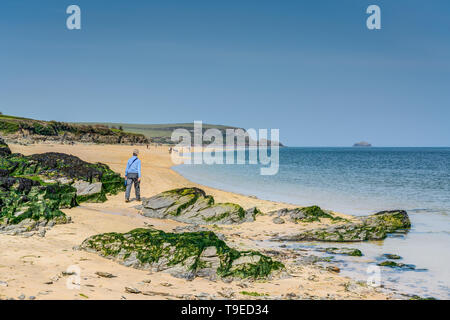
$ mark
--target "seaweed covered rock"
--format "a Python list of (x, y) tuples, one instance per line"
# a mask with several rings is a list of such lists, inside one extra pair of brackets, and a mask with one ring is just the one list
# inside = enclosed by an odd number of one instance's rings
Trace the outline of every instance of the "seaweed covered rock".
[(65, 223), (71, 220), (59, 208), (70, 208), (83, 201), (106, 201), (106, 194), (115, 193), (124, 188), (122, 178), (103, 164), (93, 164), (85, 162), (74, 156), (58, 153), (48, 153), (26, 156), (19, 154), (12, 154), (7, 145), (0, 140), (0, 232), (10, 234), (28, 234), (37, 233), (44, 236), (46, 228), (58, 223)]
[(14, 235), (24, 233), (39, 233), (39, 235), (45, 235), (45, 227), (50, 227), (55, 224), (66, 223), (71, 220), (58, 208), (69, 208), (76, 205), (76, 191), (73, 187), (66, 185), (42, 185), (37, 181), (25, 178), (7, 177), (0, 177), (0, 233), (12, 234)]
[(317, 250), (330, 254), (337, 254), (351, 256), (359, 256), (357, 257), (363, 256), (362, 252), (358, 249), (354, 248), (343, 248), (345, 247), (338, 248), (334, 247), (331, 247), (327, 248), (321, 248)]
[(409, 218), (405, 210), (396, 210), (394, 211), (385, 211), (379, 212), (373, 215), (362, 217), (357, 221), (329, 227), (308, 230), (296, 235), (288, 235), (277, 238), (277, 240), (286, 241), (321, 241), (344, 242), (375, 240), (381, 240), (386, 238), (387, 234), (403, 230), (408, 230), (411, 226)]
[(19, 154), (14, 154), (0, 159), (0, 169), (6, 170), (10, 176), (16, 176), (29, 178), (47, 184), (72, 184), (77, 190), (78, 202), (104, 202), (107, 194), (114, 194), (124, 189), (124, 182), (120, 175), (112, 171), (107, 165), (100, 163), (93, 164), (84, 161), (75, 156), (61, 153), (51, 153), (35, 154), (30, 156), (26, 156)]
[(160, 230), (139, 228), (123, 234), (119, 233), (108, 233), (95, 235), (83, 241), (79, 249), (100, 254), (103, 257), (114, 260), (126, 266), (153, 271), (153, 272), (164, 271), (169, 273), (176, 277), (191, 279), (197, 277), (204, 277), (212, 280), (225, 277), (238, 278), (250, 278), (257, 279), (270, 277), (274, 271), (281, 271), (285, 268), (283, 264), (255, 251), (240, 251), (230, 248), (211, 231), (178, 233), (166, 233)]
[(171, 219), (187, 223), (204, 224), (233, 224), (245, 222), (254, 221), (255, 217), (260, 211), (255, 208), (244, 210), (241, 206), (231, 203), (215, 203), (213, 197), (206, 194), (202, 189), (195, 188), (182, 188), (164, 192), (143, 201), (141, 209), (141, 213), (145, 216), (153, 218), (167, 219)]
[(393, 261), (385, 260), (387, 261), (384, 261), (376, 264), (379, 266), (389, 267), (392, 268), (396, 268), (404, 270), (415, 270), (416, 268), (416, 266), (412, 264), (406, 264)]
[(344, 221), (342, 217), (335, 216), (331, 213), (326, 212), (317, 206), (308, 206), (310, 207), (297, 208), (291, 209), (285, 208), (267, 213), (272, 216), (275, 215), (278, 217), (288, 217), (289, 221), (296, 223), (301, 222), (310, 222), (321, 221), (321, 218), (325, 218), (330, 219), (333, 221)]
[(347, 256), (358, 257), (362, 257), (363, 255), (361, 251), (361, 250), (354, 248), (324, 248), (319, 250), (330, 254), (341, 254)]

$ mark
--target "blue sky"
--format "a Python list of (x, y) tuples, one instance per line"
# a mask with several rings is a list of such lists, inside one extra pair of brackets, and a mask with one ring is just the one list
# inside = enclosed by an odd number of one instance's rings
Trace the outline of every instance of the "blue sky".
[[(48, 120), (73, 121), (98, 121), (140, 123), (169, 123), (199, 120), (209, 123), (234, 125), (246, 128), (279, 128), (281, 141), (293, 146), (348, 146), (359, 140), (366, 140), (378, 146), (450, 146), (450, 2), (446, 0), (418, 1), (413, 0), (379, 1), (348, 0), (272, 1), (131, 1), (73, 0), (34, 1), (2, 0), (0, 4), (0, 112)], [(82, 30), (69, 31), (66, 27), (66, 7), (71, 4), (80, 5), (82, 12)], [(380, 5), (382, 12), (382, 30), (371, 31), (366, 28), (366, 8), (371, 4)]]

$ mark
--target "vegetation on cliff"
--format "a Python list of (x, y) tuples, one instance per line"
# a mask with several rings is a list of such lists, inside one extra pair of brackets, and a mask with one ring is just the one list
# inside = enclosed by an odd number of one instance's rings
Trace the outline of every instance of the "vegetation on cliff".
[(139, 143), (146, 144), (150, 141), (143, 135), (110, 128), (100, 125), (89, 125), (73, 124), (55, 121), (45, 121), (4, 115), (0, 114), (0, 133), (6, 137), (11, 137), (15, 139), (27, 139), (31, 141), (48, 140), (72, 142), (111, 143), (111, 144), (122, 143), (127, 143), (132, 144)]

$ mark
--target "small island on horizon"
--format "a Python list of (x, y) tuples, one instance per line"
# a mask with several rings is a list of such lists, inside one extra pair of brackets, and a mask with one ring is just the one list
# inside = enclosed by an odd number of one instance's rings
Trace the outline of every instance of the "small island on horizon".
[(371, 147), (373, 146), (369, 143), (365, 141), (359, 141), (361, 142), (354, 143), (353, 147)]

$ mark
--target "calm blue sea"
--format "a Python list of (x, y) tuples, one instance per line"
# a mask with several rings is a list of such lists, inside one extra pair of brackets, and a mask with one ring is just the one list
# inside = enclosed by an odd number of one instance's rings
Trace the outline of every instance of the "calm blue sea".
[[(423, 271), (395, 272), (383, 268), (384, 284), (407, 292), (442, 298), (450, 298), (450, 148), (280, 148), (280, 165), (278, 174), (273, 176), (260, 176), (258, 165), (183, 165), (173, 168), (189, 180), (205, 185), (229, 191), (256, 196), (262, 199), (286, 202), (303, 206), (316, 204), (325, 209), (356, 215), (367, 215), (381, 210), (396, 209), (404, 209), (408, 211), (413, 225), (411, 232), (403, 237), (390, 237), (381, 244), (362, 244), (350, 246), (359, 246), (366, 251), (366, 257), (371, 258), (374, 264), (382, 253), (397, 253), (403, 257), (402, 262), (414, 264)], [(356, 271), (362, 268), (351, 261), (342, 261), (349, 274), (362, 276)], [(302, 243), (293, 245), (314, 248), (317, 244)]]

